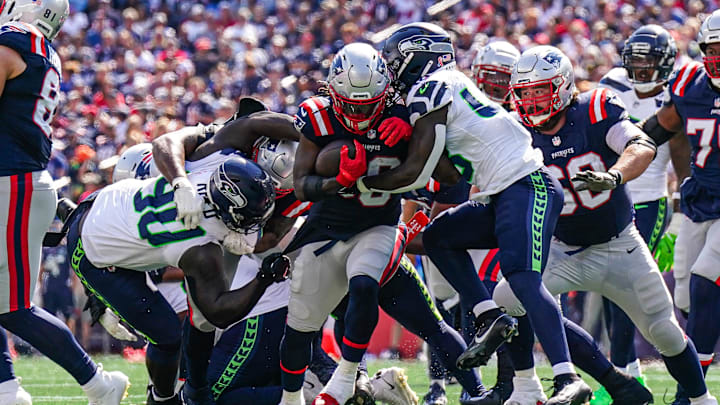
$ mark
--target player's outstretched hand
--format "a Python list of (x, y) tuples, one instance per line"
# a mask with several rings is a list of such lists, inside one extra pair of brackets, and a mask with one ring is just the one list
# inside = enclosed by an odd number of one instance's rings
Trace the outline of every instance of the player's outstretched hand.
[(342, 146), (340, 156), (339, 174), (336, 176), (336, 180), (344, 187), (348, 187), (355, 183), (358, 178), (365, 174), (367, 167), (365, 147), (356, 140), (354, 140), (355, 153), (355, 157), (351, 159), (349, 156), (349, 149), (347, 145)]
[(379, 127), (379, 139), (383, 140), (388, 147), (392, 147), (402, 140), (406, 140), (409, 139), (412, 133), (412, 126), (408, 123), (400, 118), (396, 117), (389, 117), (383, 121)]
[(578, 172), (571, 180), (573, 181), (575, 190), (579, 191), (588, 190), (596, 192), (615, 189), (620, 184), (621, 178), (619, 172), (615, 171), (605, 172), (587, 170), (587, 171)]
[(179, 177), (174, 180), (172, 185), (174, 190), (174, 201), (176, 204), (177, 213), (176, 220), (181, 221), (186, 229), (194, 229), (199, 225), (203, 209), (203, 199), (198, 194), (193, 184), (185, 177)]
[(290, 259), (285, 255), (277, 252), (269, 255), (263, 259), (259, 272), (258, 272), (257, 277), (260, 281), (264, 281), (269, 283), (274, 282), (281, 282), (287, 279), (291, 265)]

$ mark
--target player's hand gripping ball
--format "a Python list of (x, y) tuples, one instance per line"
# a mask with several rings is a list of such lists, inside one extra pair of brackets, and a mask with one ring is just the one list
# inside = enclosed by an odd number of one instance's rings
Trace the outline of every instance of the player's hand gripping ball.
[(364, 175), (367, 169), (365, 148), (358, 141), (338, 140), (330, 143), (321, 150), (316, 159), (315, 166), (315, 173), (320, 176), (325, 177), (335, 177), (338, 182), (345, 187), (351, 186), (360, 176)]

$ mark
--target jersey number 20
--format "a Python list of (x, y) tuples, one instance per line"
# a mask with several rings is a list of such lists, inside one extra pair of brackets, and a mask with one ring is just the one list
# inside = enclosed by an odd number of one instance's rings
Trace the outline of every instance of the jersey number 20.
[(36, 102), (33, 114), (33, 121), (49, 139), (51, 135), (51, 123), (56, 113), (59, 101), (60, 89), (60, 78), (58, 72), (54, 69), (49, 69), (45, 76), (39, 96)]
[[(592, 210), (604, 204), (610, 199), (612, 191), (608, 190), (597, 193), (592, 192), (588, 190), (578, 191), (563, 186), (564, 198), (564, 204), (561, 212), (561, 216), (571, 215), (577, 210), (578, 200), (585, 209)], [(589, 170), (605, 172), (606, 168), (604, 163), (599, 155), (593, 152), (587, 153), (570, 159), (567, 164), (565, 170), (555, 165), (549, 165), (548, 168), (553, 175), (559, 180), (567, 178), (570, 183), (570, 178), (579, 172), (585, 170)]]

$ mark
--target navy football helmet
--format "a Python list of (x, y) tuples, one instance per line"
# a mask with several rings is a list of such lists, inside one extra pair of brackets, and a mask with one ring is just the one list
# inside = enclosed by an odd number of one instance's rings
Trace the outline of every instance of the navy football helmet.
[(633, 32), (626, 42), (621, 54), (623, 66), (627, 71), (628, 77), (637, 91), (642, 92), (650, 92), (656, 87), (665, 83), (673, 69), (677, 52), (676, 44), (669, 32), (660, 26), (652, 24), (643, 26)]
[(396, 30), (385, 40), (382, 51), (382, 55), (386, 62), (391, 78), (393, 86), (397, 92), (403, 93), (408, 91), (419, 79), (443, 66), (455, 62), (455, 55), (450, 36), (445, 30), (436, 25), (428, 23), (412, 23), (404, 25)]
[(216, 209), (218, 215), (230, 230), (241, 233), (250, 233), (260, 229), (271, 215), (275, 205), (275, 193), (273, 183), (269, 175), (253, 162), (241, 157), (233, 157), (222, 163), (215, 171), (209, 180), (208, 191), (209, 198)]

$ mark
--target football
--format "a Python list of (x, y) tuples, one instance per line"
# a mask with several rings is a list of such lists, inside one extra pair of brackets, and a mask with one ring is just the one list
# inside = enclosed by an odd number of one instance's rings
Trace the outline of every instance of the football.
[(353, 141), (348, 139), (336, 140), (331, 142), (320, 151), (316, 159), (315, 166), (315, 174), (316, 174), (322, 177), (335, 177), (339, 173), (340, 155), (342, 146), (347, 145), (349, 149), (349, 157), (354, 159), (355, 153), (355, 149)]

